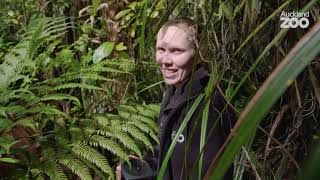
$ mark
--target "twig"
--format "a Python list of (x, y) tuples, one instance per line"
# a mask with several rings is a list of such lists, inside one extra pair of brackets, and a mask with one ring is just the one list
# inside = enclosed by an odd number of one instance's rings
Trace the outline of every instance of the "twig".
[(283, 151), (287, 154), (289, 158), (294, 164), (299, 172), (301, 172), (301, 169), (299, 165), (292, 155), (286, 150), (283, 144), (282, 144), (277, 140), (273, 137), (266, 131), (260, 126), (258, 124), (258, 129), (260, 130), (264, 133), (272, 140), (277, 144), (278, 144)]
[(255, 174), (257, 180), (261, 180), (261, 178), (258, 173), (256, 168), (253, 163), (252, 163), (249, 155), (245, 148), (242, 146), (242, 149), (247, 159), (250, 164), (251, 167)]
[(288, 105), (286, 105), (282, 107), (281, 110), (277, 116), (275, 121), (272, 126), (271, 131), (270, 129), (270, 137), (269, 136), (268, 138), (265, 149), (264, 158), (264, 167), (266, 167), (266, 161), (269, 154), (269, 147), (271, 143), (271, 138), (270, 138), (271, 136), (272, 137), (280, 121), (283, 117), (284, 113), (287, 111), (288, 107)]

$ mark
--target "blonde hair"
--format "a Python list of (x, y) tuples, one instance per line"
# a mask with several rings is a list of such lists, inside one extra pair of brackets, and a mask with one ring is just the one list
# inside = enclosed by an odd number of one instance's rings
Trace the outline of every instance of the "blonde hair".
[(185, 30), (188, 35), (189, 35), (190, 39), (189, 39), (192, 43), (195, 46), (198, 36), (197, 30), (196, 23), (190, 19), (184, 18), (178, 18), (180, 19), (176, 19), (170, 20), (163, 24), (162, 28), (159, 30), (163, 33), (161, 34), (164, 35), (169, 27), (174, 26), (182, 29)]

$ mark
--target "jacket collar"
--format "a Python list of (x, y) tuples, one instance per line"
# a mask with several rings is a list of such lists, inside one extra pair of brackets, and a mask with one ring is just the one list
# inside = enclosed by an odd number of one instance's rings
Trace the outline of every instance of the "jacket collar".
[(195, 71), (186, 78), (177, 89), (175, 87), (171, 85), (167, 86), (167, 89), (163, 100), (163, 104), (165, 108), (164, 110), (177, 107), (180, 104), (193, 98), (201, 93), (206, 86), (208, 82), (209, 79), (208, 72), (204, 67), (204, 66), (198, 64), (196, 67)]

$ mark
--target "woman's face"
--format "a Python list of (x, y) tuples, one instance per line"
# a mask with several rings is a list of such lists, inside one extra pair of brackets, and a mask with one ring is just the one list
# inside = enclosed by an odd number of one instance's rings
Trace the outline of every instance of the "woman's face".
[(192, 69), (193, 60), (195, 55), (195, 50), (193, 46), (193, 40), (188, 32), (183, 28), (175, 26), (170, 26), (165, 30), (161, 29), (157, 35), (156, 50), (156, 60), (157, 64), (159, 64), (165, 83), (169, 85), (178, 85), (191, 73)]

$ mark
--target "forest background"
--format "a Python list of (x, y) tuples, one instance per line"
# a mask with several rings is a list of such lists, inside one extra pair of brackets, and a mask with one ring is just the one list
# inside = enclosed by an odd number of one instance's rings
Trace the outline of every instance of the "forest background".
[[(162, 24), (168, 19), (178, 17), (187, 17), (195, 20), (202, 32), (198, 46), (207, 50), (205, 54), (197, 54), (199, 59), (206, 61), (211, 73), (211, 82), (212, 87), (221, 89), (239, 117), (237, 125), (224, 147), (225, 151), (206, 173), (207, 179), (219, 179), (230, 163), (234, 162), (235, 168), (234, 179), (295, 179), (299, 177), (306, 179), (313, 179), (320, 176), (317, 170), (320, 163), (319, 143), (320, 66), (319, 55), (320, 47), (319, 2), (315, 0), (290, 0), (282, 1), (242, 0), (238, 1), (206, 0), (158, 0), (154, 1), (110, 0), (0, 0), (0, 145), (1, 179), (72, 179), (115, 178), (115, 164), (120, 161), (129, 161), (128, 154), (134, 154), (140, 157), (147, 151), (153, 151), (153, 146), (158, 143), (156, 121), (164, 87), (154, 56), (155, 36)], [(305, 28), (280, 29), (280, 13), (289, 11), (309, 12), (309, 26)]]

